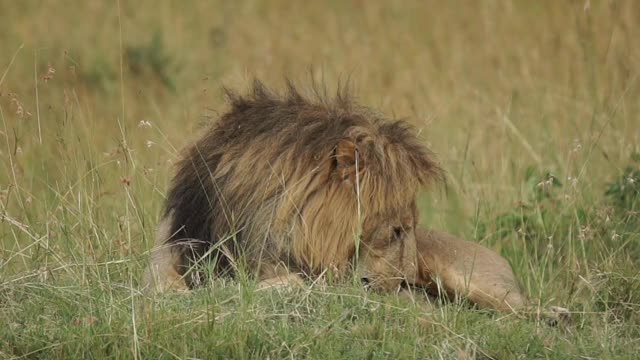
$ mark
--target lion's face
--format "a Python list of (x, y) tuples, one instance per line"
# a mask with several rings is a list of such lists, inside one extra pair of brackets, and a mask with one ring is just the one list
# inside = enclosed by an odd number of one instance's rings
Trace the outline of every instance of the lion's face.
[(416, 214), (415, 204), (411, 205), (405, 209), (384, 214), (380, 214), (369, 218), (364, 221), (362, 239), (360, 246), (357, 268), (358, 274), (367, 287), (375, 290), (390, 291), (396, 290), (408, 276), (414, 272), (417, 256), (415, 232)]

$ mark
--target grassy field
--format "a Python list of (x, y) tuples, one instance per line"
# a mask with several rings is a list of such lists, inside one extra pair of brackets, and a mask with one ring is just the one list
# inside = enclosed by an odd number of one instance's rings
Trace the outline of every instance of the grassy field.
[[(0, 22), (0, 358), (432, 358), (437, 359), (510, 358), (637, 358), (640, 344), (640, 3), (635, 1), (327, 1), (323, 2), (247, 1), (24, 1), (3, 1)], [(349, 79), (360, 102), (415, 123), (448, 171), (448, 186), (421, 195), (421, 224), (461, 235), (498, 251), (510, 261), (525, 290), (542, 306), (561, 305), (573, 311), (574, 322), (569, 328), (555, 328), (511, 315), (475, 310), (460, 302), (432, 308), (393, 296), (368, 293), (358, 287), (313, 287), (288, 291), (256, 291), (254, 282), (223, 280), (190, 296), (144, 297), (138, 290), (138, 280), (144, 268), (174, 162), (182, 148), (225, 108), (221, 86), (246, 89), (255, 75), (277, 88), (285, 75), (304, 85), (312, 77), (331, 86)]]

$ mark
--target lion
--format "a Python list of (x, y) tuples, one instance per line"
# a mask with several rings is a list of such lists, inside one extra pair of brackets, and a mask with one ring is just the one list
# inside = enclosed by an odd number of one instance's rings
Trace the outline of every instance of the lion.
[(369, 108), (357, 104), (344, 88), (331, 100), (316, 90), (313, 97), (305, 97), (289, 83), (285, 94), (277, 94), (256, 81), (251, 92), (245, 96), (227, 90), (230, 107), (195, 143), (186, 149), (170, 186), (148, 266), (143, 277), (143, 286), (151, 291), (162, 292), (171, 289), (189, 291), (212, 275), (235, 274), (240, 265), (251, 272), (261, 287), (302, 283), (305, 278), (314, 277), (330, 272), (339, 278), (349, 273), (355, 264), (367, 268), (370, 287), (381, 290), (396, 290), (405, 280), (405, 273), (417, 266), (415, 231), (418, 214), (415, 199), (419, 190), (444, 179), (444, 173), (431, 151), (418, 137), (416, 130), (406, 121), (387, 118)]
[[(275, 94), (256, 81), (250, 94), (243, 96), (227, 90), (230, 108), (201, 138), (188, 148), (179, 163), (170, 187), (148, 266), (143, 277), (143, 287), (152, 293), (170, 290), (188, 291), (202, 283), (209, 275), (200, 265), (209, 264), (214, 276), (233, 274), (241, 264), (258, 279), (260, 287), (302, 284), (305, 278), (320, 276), (328, 271), (340, 276), (355, 268), (361, 280), (368, 288), (384, 291), (399, 291), (413, 287), (424, 288), (430, 296), (463, 296), (478, 307), (517, 312), (531, 311), (532, 306), (519, 285), (509, 263), (494, 251), (443, 232), (416, 228), (418, 213), (415, 200), (418, 190), (445, 177), (432, 152), (418, 139), (414, 129), (406, 121), (388, 119), (368, 108), (356, 104), (348, 94), (340, 91), (333, 101), (316, 94), (315, 100), (306, 99), (290, 83), (286, 95)], [(566, 309), (552, 306), (549, 311), (538, 313), (551, 322), (565, 321), (570, 317)]]

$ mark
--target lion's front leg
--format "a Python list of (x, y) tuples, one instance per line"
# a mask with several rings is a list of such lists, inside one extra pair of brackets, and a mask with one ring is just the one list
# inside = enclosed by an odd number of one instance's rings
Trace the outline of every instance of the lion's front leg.
[(143, 278), (143, 289), (148, 292), (153, 293), (161, 293), (170, 290), (175, 290), (188, 292), (189, 290), (183, 275), (179, 273), (178, 269), (182, 266), (182, 260), (180, 254), (166, 244), (165, 246), (152, 249), (151, 261), (149, 265), (146, 269)]
[(145, 292), (150, 293), (161, 293), (171, 290), (175, 290), (183, 292), (190, 292), (181, 270), (186, 269), (183, 253), (180, 245), (167, 243), (167, 238), (169, 240), (172, 217), (168, 216), (159, 224), (154, 247), (151, 251), (150, 262), (143, 275), (142, 282), (142, 287)]
[(291, 271), (283, 262), (271, 264), (272, 263), (261, 264), (258, 279), (259, 280), (258, 287), (260, 289), (276, 287), (300, 286), (304, 285), (304, 281), (300, 275)]

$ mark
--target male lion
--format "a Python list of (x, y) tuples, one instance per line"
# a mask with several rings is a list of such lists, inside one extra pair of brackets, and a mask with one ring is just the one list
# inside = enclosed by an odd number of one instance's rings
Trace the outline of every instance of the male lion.
[(354, 259), (367, 269), (371, 287), (383, 290), (395, 289), (401, 284), (408, 269), (414, 269), (416, 260), (415, 228), (417, 213), (415, 202), (416, 191), (443, 176), (429, 149), (424, 146), (412, 128), (404, 121), (387, 119), (368, 109), (357, 105), (341, 90), (332, 102), (321, 95), (310, 101), (289, 85), (286, 95), (275, 95), (257, 81), (251, 93), (244, 97), (228, 91), (231, 108), (183, 156), (169, 190), (163, 218), (159, 226), (150, 264), (144, 275), (144, 286), (155, 291), (192, 288), (205, 278), (205, 272), (193, 265), (208, 263), (215, 274), (234, 271), (240, 263), (251, 271), (264, 286), (301, 282), (303, 277), (314, 276), (330, 271), (338, 276), (348, 271)]
[[(496, 253), (477, 244), (459, 239), (445, 233), (416, 229), (417, 212), (415, 198), (417, 190), (444, 175), (431, 153), (418, 139), (412, 128), (403, 121), (386, 119), (370, 110), (355, 104), (341, 91), (333, 102), (319, 95), (316, 101), (305, 99), (290, 85), (285, 96), (274, 95), (257, 81), (250, 96), (241, 96), (228, 91), (232, 107), (186, 153), (180, 162), (169, 191), (163, 218), (159, 226), (150, 265), (144, 273), (143, 286), (150, 291), (187, 290), (202, 282), (206, 274), (198, 264), (209, 263), (215, 274), (233, 272), (241, 263), (255, 275), (263, 287), (302, 282), (303, 278), (331, 271), (338, 275), (345, 274), (355, 260), (362, 280), (371, 288), (388, 291), (398, 289), (401, 284), (425, 288), (430, 294), (463, 295), (478, 306), (520, 312), (530, 308), (528, 300), (520, 288), (508, 262)], [(553, 307), (544, 316), (553, 321), (569, 319), (566, 309)]]

